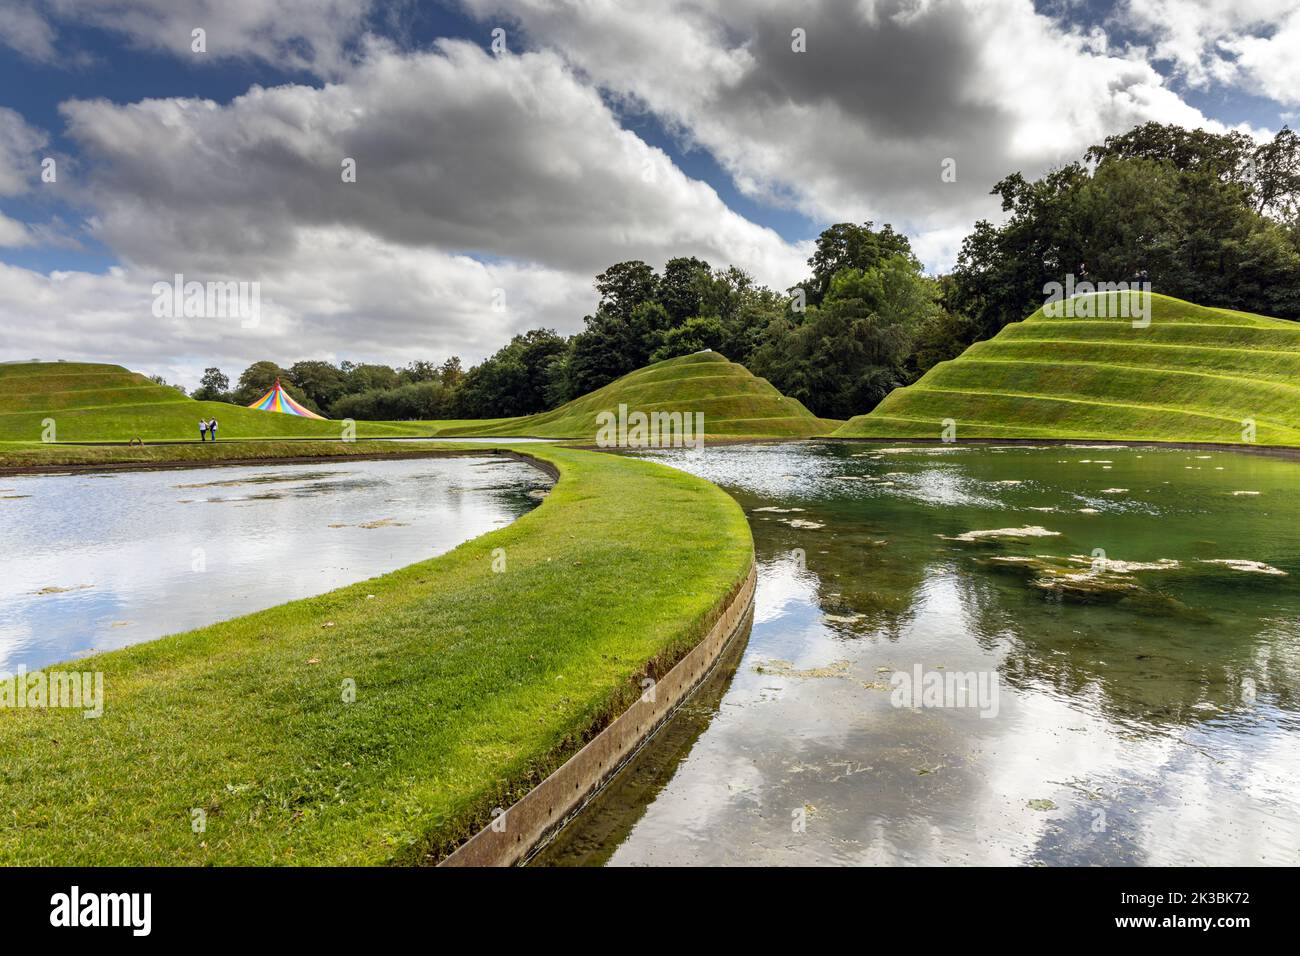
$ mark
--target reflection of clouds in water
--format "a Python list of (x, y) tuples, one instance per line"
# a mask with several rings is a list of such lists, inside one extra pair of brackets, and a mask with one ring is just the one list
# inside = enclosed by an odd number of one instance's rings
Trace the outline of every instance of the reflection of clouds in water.
[(808, 604), (816, 600), (816, 577), (805, 568), (805, 560), (793, 550), (771, 560), (759, 562), (759, 577), (761, 584), (756, 588), (754, 618), (755, 624), (763, 624), (780, 617), (792, 605), (798, 603)]
[[(811, 510), (827, 529), (796, 536), (753, 518), (756, 539), (783, 549), (761, 562), (754, 632), (744, 660), (716, 716), (611, 859), (613, 863), (1248, 864), (1300, 863), (1300, 749), (1295, 746), (1300, 720), (1285, 692), (1300, 683), (1300, 620), (1287, 579), (1258, 583), (1227, 577), (1212, 589), (1202, 572), (1174, 580), (1192, 610), (1131, 610), (1061, 605), (963, 555), (936, 563), (934, 547), (908, 544), (927, 516), (917, 505), (991, 510), (1045, 505), (1059, 511), (1052, 523), (1080, 542), (1106, 544), (1113, 558), (1214, 557), (1229, 545), (1276, 552), (1275, 563), (1291, 567), (1279, 513), (1260, 525), (1232, 526), (1240, 501), (1221, 494), (1211, 473), (1186, 472), (1172, 455), (1105, 445), (1114, 470), (1092, 469), (1085, 485), (1081, 464), (1054, 464), (1059, 448), (1031, 456), (1023, 449), (937, 460), (879, 449), (848, 458), (832, 445), (707, 450), (688, 469), (779, 508), (820, 500)], [(977, 709), (896, 710), (889, 703), (888, 672), (916, 663), (948, 672), (1015, 668), (999, 682), (998, 716), (980, 719)], [(881, 555), (910, 567), (918, 583), (854, 557), (851, 542), (878, 536), (892, 541)], [(804, 670), (849, 660), (843, 676), (805, 677), (754, 670), (755, 662), (780, 659)], [(888, 628), (877, 612), (905, 586), (910, 607)], [(1258, 483), (1295, 484), (1295, 465), (1272, 462)], [(807, 803), (815, 807), (804, 834), (791, 833), (790, 811)], [(811, 571), (800, 572), (788, 548), (794, 541), (808, 548)], [(1247, 677), (1259, 685), (1258, 704), (1246, 707), (1238, 684)], [(864, 473), (895, 482), (891, 489), (833, 476)], [(952, 518), (973, 527), (997, 527), (975, 510)], [(826, 622), (822, 606), (839, 616), (862, 612), (851, 627)], [(1105, 517), (1076, 517), (1079, 502), (1093, 502)], [(1127, 498), (1099, 493), (1108, 486), (1136, 489)], [(1174, 487), (1143, 473), (1165, 467)], [(1215, 538), (1213, 554), (1198, 552), (1207, 537)]]
[[(901, 670), (914, 664), (957, 671), (997, 668), (1002, 652), (980, 649), (966, 631), (979, 612), (968, 606), (972, 592), (950, 574), (933, 578), (918, 594), (916, 614), (900, 647), (836, 644), (834, 654), (855, 659), (847, 678), (799, 679), (754, 672), (751, 661), (768, 654), (807, 665), (826, 655), (804, 643), (808, 631), (773, 633), (781, 615), (766, 616), (753, 637), (763, 652), (751, 647), (719, 713), (610, 863), (898, 863), (945, 862), (991, 865), (1042, 862), (1187, 864), (1205, 859), (1295, 863), (1297, 803), (1287, 784), (1300, 774), (1300, 756), (1286, 735), (1277, 732), (1263, 749), (1226, 747), (1211, 727), (1157, 734), (1119, 733), (1105, 717), (1096, 687), (1069, 696), (1050, 685), (1000, 689), (999, 716), (984, 720), (972, 709), (896, 710), (888, 705), (888, 693), (862, 689), (880, 659)], [(787, 609), (804, 591), (791, 561), (763, 565), (779, 579), (770, 608)], [(816, 807), (803, 834), (792, 833), (790, 811), (807, 804)], [(1058, 809), (1045, 812), (1031, 808), (1030, 801), (1050, 799)], [(1106, 830), (1094, 834), (1095, 810), (1103, 810)]]
[[(96, 481), (94, 475), (45, 476), (25, 484), (34, 494), (36, 516), (20, 521), (0, 515), (0, 535), (8, 550), (0, 582), (0, 668), (37, 667), (82, 654), (146, 640), (324, 591), (435, 555), (518, 516), (535, 504), (525, 491), (550, 481), (523, 462), (495, 461), (481, 469), (468, 459), (450, 458), (303, 466), (301, 476), (283, 465), (223, 468), (215, 479), (211, 469), (116, 474), (113, 481)], [(65, 594), (34, 595), (43, 586), (93, 586)], [(178, 484), (201, 489), (216, 506), (200, 498), (188, 502)], [(249, 494), (260, 484), (276, 488), (275, 494)], [(385, 519), (394, 522), (387, 526), (355, 527)]]
[[(969, 476), (960, 468), (946, 463), (923, 462), (907, 452), (925, 453), (920, 449), (886, 449), (867, 457), (827, 455), (827, 446), (811, 445), (777, 444), (709, 448), (703, 453), (680, 450), (654, 450), (637, 453), (728, 487), (786, 502), (824, 498), (894, 496), (942, 506), (1001, 507), (1000, 498), (989, 496), (987, 484)], [(846, 481), (843, 476), (862, 477), (863, 481)], [(934, 449), (935, 455), (960, 449)]]
[(954, 507), (958, 506), (992, 508), (1004, 507), (1002, 500), (983, 493), (982, 482), (973, 479), (958, 468), (928, 467), (919, 472), (894, 478), (896, 486), (892, 491), (901, 496), (910, 497), (925, 504)]

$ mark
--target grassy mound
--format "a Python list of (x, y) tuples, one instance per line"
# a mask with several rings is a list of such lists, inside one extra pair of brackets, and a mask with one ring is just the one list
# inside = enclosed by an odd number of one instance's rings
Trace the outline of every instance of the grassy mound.
[(617, 414), (619, 404), (627, 405), (628, 411), (703, 413), (706, 435), (804, 437), (826, 433), (836, 424), (816, 417), (797, 400), (781, 395), (771, 384), (715, 352), (704, 352), (655, 363), (622, 377), (601, 388), (547, 412), (516, 418), (479, 422), (439, 423), (438, 435), (523, 436), (595, 440), (598, 414), (608, 411)]
[[(223, 403), (194, 401), (170, 386), (157, 385), (144, 376), (112, 364), (32, 362), (0, 365), (0, 441), (27, 442), (42, 440), (46, 419), (53, 419), (56, 441), (127, 441), (137, 436), (146, 441), (198, 440), (198, 419), (218, 419), (220, 439), (253, 438), (339, 438), (340, 423), (306, 419), (280, 413), (259, 411)], [(378, 437), (402, 435), (420, 431), (389, 424), (358, 423), (357, 435)]]
[[(837, 437), (905, 437), (939, 440), (945, 419), (956, 421), (956, 438), (998, 437), (1191, 441), (1244, 443), (1246, 422), (1253, 421), (1259, 444), (1300, 445), (1300, 324), (1239, 312), (1203, 307), (1165, 296), (1152, 295), (1150, 327), (1134, 328), (1132, 318), (1052, 317), (1040, 310), (1024, 321), (1007, 326), (993, 339), (974, 344), (955, 360), (938, 364), (912, 386), (894, 391), (872, 413), (854, 418), (833, 433)], [(1091, 306), (1075, 310), (1097, 314), (1100, 295), (1091, 297)]]
[[(702, 638), (753, 563), (753, 544), (744, 514), (730, 496), (702, 479), (651, 462), (569, 449), (541, 448), (535, 456), (559, 468), (560, 479), (544, 503), (512, 524), (465, 544), (447, 554), (362, 583), (201, 629), (76, 661), (65, 669), (103, 673), (104, 713), (88, 720), (77, 709), (0, 709), (0, 864), (373, 864), (420, 861), (456, 845), (579, 748), (589, 733), (642, 694), (641, 675), (662, 673)], [(206, 833), (192, 830), (195, 808), (206, 813)], [(354, 680), (355, 700), (346, 702), (343, 687)]]

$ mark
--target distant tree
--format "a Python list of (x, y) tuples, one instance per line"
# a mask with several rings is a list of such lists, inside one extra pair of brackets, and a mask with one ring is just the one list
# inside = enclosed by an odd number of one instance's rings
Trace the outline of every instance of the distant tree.
[(1221, 179), (1242, 182), (1244, 161), (1254, 151), (1253, 139), (1240, 132), (1214, 133), (1201, 129), (1190, 130), (1181, 126), (1150, 121), (1126, 132), (1107, 137), (1102, 144), (1090, 147), (1085, 153), (1085, 159), (1099, 164), (1108, 160), (1143, 159), (1167, 163), (1179, 171), (1206, 173)]
[(1239, 133), (1220, 134), (1149, 123), (1090, 148), (1083, 163), (1073, 163), (1032, 181), (1015, 172), (993, 187), (1008, 215), (1000, 226), (981, 220), (964, 242), (953, 276), (952, 307), (971, 317), (981, 338), (995, 334), (1004, 324), (1022, 319), (1044, 303), (1044, 286), (1070, 275), (1093, 281), (1150, 281), (1153, 291), (1200, 303), (1300, 319), (1300, 256), (1293, 224), (1300, 183), (1300, 141), (1288, 128), (1261, 146)]
[(262, 360), (252, 364), (241, 374), (233, 394), (235, 404), (248, 405), (268, 391), (277, 379), (287, 382), (290, 378), (287, 371), (274, 362), (267, 360)]
[(404, 383), (435, 381), (439, 379), (439, 368), (435, 363), (425, 360), (415, 360), (410, 362), (404, 367), (398, 370), (399, 380)]
[(344, 393), (351, 394), (373, 390), (383, 390), (395, 388), (399, 383), (399, 377), (396, 370), (388, 365), (364, 363), (343, 363), (348, 366), (345, 370), (342, 363), (340, 369), (346, 371)]
[(509, 344), (468, 372), (458, 390), (456, 405), (458, 414), (468, 417), (500, 417), (524, 415), (548, 408), (547, 392), (551, 363), (568, 350), (566, 341), (552, 330), (536, 329), (513, 337)]
[(707, 262), (694, 257), (677, 257), (666, 261), (657, 285), (657, 300), (666, 312), (671, 327), (678, 326), (690, 318), (701, 314), (702, 300), (713, 278), (711, 268)]
[(789, 316), (771, 324), (772, 338), (754, 352), (752, 370), (768, 378), (779, 390), (801, 401), (818, 416), (844, 419), (870, 410), (891, 390), (909, 379), (906, 365), (916, 338), (926, 323), (937, 321), (942, 314), (937, 282), (922, 275), (913, 256), (896, 254), (868, 269), (846, 268), (835, 274), (820, 305), (810, 307), (797, 323)]
[(345, 393), (347, 386), (347, 377), (344, 372), (329, 362), (322, 360), (305, 360), (294, 363), (288, 370), (288, 380), (310, 399), (317, 409), (330, 410), (334, 402)]
[(716, 316), (693, 316), (681, 325), (671, 329), (663, 336), (662, 343), (650, 357), (650, 361), (655, 362), (693, 353), (708, 349), (720, 351), (725, 338), (722, 320)]
[(220, 401), (225, 402), (230, 400), (229, 389), (229, 379), (219, 368), (209, 367), (204, 370), (199, 386), (192, 394), (193, 399), (204, 401)]
[(1294, 223), (1300, 208), (1300, 136), (1285, 125), (1269, 143), (1259, 145), (1254, 152), (1249, 170), (1252, 181), (1256, 214), (1269, 215), (1280, 221)]
[(852, 223), (838, 223), (824, 230), (816, 240), (816, 250), (807, 262), (812, 269), (812, 276), (803, 286), (807, 302), (814, 305), (820, 304), (829, 290), (831, 281), (839, 271), (849, 268), (866, 270), (893, 256), (914, 257), (907, 237), (894, 231), (888, 223), (878, 230), (873, 229), (871, 221), (859, 226)]
[(626, 321), (637, 307), (656, 298), (658, 281), (653, 269), (640, 259), (616, 263), (597, 276), (594, 285), (600, 297), (599, 308), (604, 314)]
[(586, 328), (574, 337), (568, 364), (568, 375), (571, 387), (578, 396), (591, 391), (647, 364), (672, 324), (667, 312), (658, 302), (646, 301), (636, 306), (626, 318), (601, 310), (586, 318)]
[(465, 375), (460, 358), (456, 356), (452, 356), (444, 361), (439, 367), (438, 371), (439, 379), (443, 385), (450, 389), (456, 389), (461, 384)]
[(569, 340), (564, 351), (554, 356), (546, 366), (543, 392), (546, 409), (554, 408), (580, 395), (574, 388), (571, 376), (572, 340)]
[(438, 380), (409, 382), (390, 389), (375, 389), (343, 396), (333, 405), (332, 416), (341, 419), (392, 421), (441, 419), (453, 417), (454, 392)]

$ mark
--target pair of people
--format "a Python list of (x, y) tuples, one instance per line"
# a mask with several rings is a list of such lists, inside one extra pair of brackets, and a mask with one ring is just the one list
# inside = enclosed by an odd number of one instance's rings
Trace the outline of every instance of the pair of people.
[(206, 440), (209, 433), (211, 434), (212, 441), (216, 442), (217, 438), (218, 421), (214, 418), (210, 420), (200, 419), (199, 426), (201, 442)]

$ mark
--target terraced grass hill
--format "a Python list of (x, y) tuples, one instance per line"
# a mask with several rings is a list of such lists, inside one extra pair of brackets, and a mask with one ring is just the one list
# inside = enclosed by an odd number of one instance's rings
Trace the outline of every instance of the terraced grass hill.
[[(1260, 444), (1300, 445), (1300, 323), (1202, 306), (1153, 293), (1149, 328), (1134, 328), (1132, 318), (1050, 317), (1041, 309), (1023, 321), (1006, 326), (995, 338), (974, 344), (956, 359), (938, 364), (913, 385), (894, 391), (871, 413), (855, 417), (834, 432), (834, 437), (898, 437), (939, 439), (945, 418), (956, 421), (956, 437), (1165, 440), (1243, 443), (1247, 420), (1255, 422), (1255, 440)], [(1088, 306), (1073, 309), (1074, 315), (1097, 314), (1100, 294)]]
[[(57, 441), (126, 441), (138, 436), (146, 441), (197, 439), (198, 418), (218, 418), (220, 439), (256, 438), (341, 437), (338, 422), (316, 421), (278, 413), (258, 411), (228, 404), (194, 401), (170, 386), (159, 385), (140, 374), (116, 365), (88, 363), (25, 362), (0, 364), (0, 441), (41, 442), (46, 418), (53, 419)], [(413, 430), (391, 425), (358, 423), (358, 435), (362, 437), (408, 434)]]
[(629, 411), (703, 413), (706, 435), (801, 437), (824, 434), (840, 423), (818, 418), (797, 400), (783, 395), (774, 386), (718, 353), (709, 351), (662, 361), (632, 372), (601, 388), (547, 412), (516, 418), (440, 425), (438, 435), (525, 436), (595, 440), (598, 414), (607, 411), (617, 414), (619, 404), (627, 405)]

